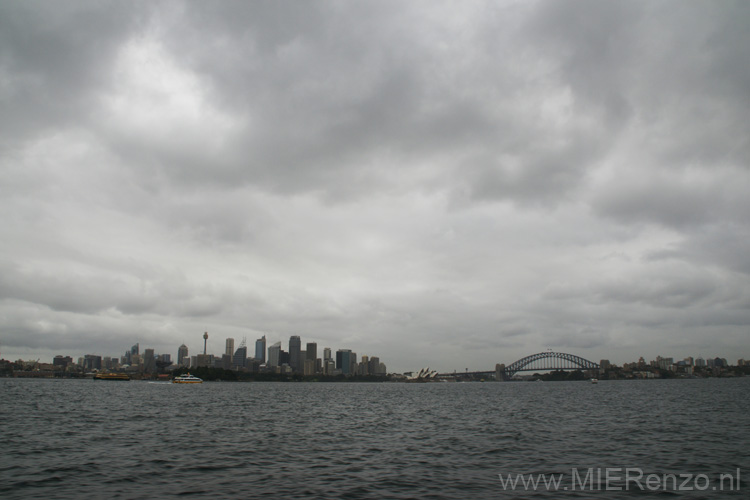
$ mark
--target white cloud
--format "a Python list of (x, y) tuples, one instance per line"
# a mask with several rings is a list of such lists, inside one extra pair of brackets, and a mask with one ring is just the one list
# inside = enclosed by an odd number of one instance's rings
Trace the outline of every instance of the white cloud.
[(307, 341), (381, 357), (391, 368), (486, 369), (550, 347), (622, 363), (644, 354), (746, 356), (748, 246), (748, 143), (740, 132), (747, 124), (745, 34), (737, 22), (745, 7), (583, 3), (420, 4), (224, 4), (73, 5), (50, 12), (39, 4), (2, 6), (0, 10), (24, 9), (24, 16), (0, 15), (0, 92), (8, 106), (0, 121), (1, 214), (0, 299), (3, 357), (55, 351), (76, 356), (88, 350), (115, 355), (137, 342), (167, 353), (185, 341), (195, 352), (208, 329), (210, 348), (220, 353), (224, 337), (284, 339), (295, 333)]

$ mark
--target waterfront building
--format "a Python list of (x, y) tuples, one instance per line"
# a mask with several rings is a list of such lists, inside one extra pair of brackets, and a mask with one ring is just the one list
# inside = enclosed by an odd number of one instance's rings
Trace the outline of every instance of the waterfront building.
[(275, 367), (280, 366), (280, 362), (281, 342), (277, 342), (268, 348), (268, 356), (266, 364), (269, 367)]
[(323, 360), (324, 362), (330, 360), (332, 360), (332, 351), (330, 347), (325, 347), (323, 350)]
[(259, 361), (260, 365), (266, 362), (266, 339), (265, 335), (256, 340), (255, 347), (255, 359)]
[(289, 344), (289, 364), (294, 372), (302, 372), (301, 345), (301, 341), (300, 337), (295, 335), (290, 337)]
[(84, 371), (101, 370), (102, 368), (102, 357), (98, 355), (86, 354), (83, 359), (83, 367)]
[(505, 370), (505, 364), (496, 364), (495, 369), (495, 380), (499, 382), (505, 380), (504, 374)]
[(189, 356), (188, 349), (186, 345), (182, 344), (178, 349), (177, 360), (177, 364), (180, 366), (185, 366), (189, 361)]
[(232, 356), (234, 352), (234, 339), (232, 338), (227, 338), (226, 341), (225, 350), (225, 354)]
[(65, 369), (68, 365), (72, 365), (73, 361), (72, 357), (68, 356), (63, 357), (62, 355), (56, 355), (53, 360), (53, 366), (58, 367)]
[(657, 356), (655, 366), (660, 369), (665, 370), (672, 370), (672, 366), (674, 362), (673, 358), (669, 357), (665, 357)]

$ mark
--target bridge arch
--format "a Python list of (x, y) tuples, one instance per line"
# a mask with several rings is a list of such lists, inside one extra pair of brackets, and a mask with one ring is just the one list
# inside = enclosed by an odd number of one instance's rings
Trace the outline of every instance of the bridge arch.
[(579, 356), (567, 353), (547, 351), (530, 355), (520, 359), (507, 366), (502, 370), (504, 378), (508, 379), (513, 377), (517, 372), (524, 371), (563, 370), (598, 370), (600, 365)]

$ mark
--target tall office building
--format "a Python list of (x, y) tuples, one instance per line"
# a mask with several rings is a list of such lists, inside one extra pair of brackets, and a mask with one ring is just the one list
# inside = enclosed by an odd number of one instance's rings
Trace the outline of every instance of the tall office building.
[(332, 360), (332, 352), (330, 347), (325, 347), (323, 351), (323, 358), (324, 362), (327, 361)]
[(139, 344), (137, 343), (131, 347), (130, 351), (126, 353), (128, 364), (135, 364), (134, 361), (134, 357), (139, 356), (140, 352), (139, 351)]
[(225, 354), (232, 356), (235, 350), (234, 349), (234, 339), (232, 338), (228, 338), (227, 337), (226, 342)]
[(307, 343), (306, 346), (306, 360), (310, 360), (315, 361), (317, 358), (317, 343)]
[(146, 349), (144, 353), (143, 362), (143, 371), (146, 373), (154, 373), (156, 370), (156, 362), (155, 358), (154, 349)]
[(300, 354), (301, 354), (301, 340), (299, 336), (291, 336), (289, 342), (289, 364), (293, 371), (294, 372), (302, 372), (302, 362)]
[(262, 365), (266, 360), (266, 339), (265, 335), (256, 340), (255, 349), (255, 359), (259, 361)]
[(270, 367), (274, 367), (279, 366), (281, 347), (281, 342), (277, 342), (268, 348), (268, 356), (266, 364)]
[(247, 350), (247, 346), (243, 345), (236, 350), (233, 357), (232, 364), (235, 369), (240, 369), (246, 367)]
[(368, 370), (369, 374), (375, 375), (379, 375), (380, 368), (380, 361), (378, 357), (373, 356), (369, 358), (368, 366)]
[(189, 356), (188, 349), (186, 345), (182, 344), (178, 349), (177, 359), (179, 366), (185, 366), (189, 361)]
[(352, 375), (351, 363), (352, 365), (352, 351), (348, 349), (339, 349), (336, 353), (336, 369), (341, 371), (342, 374), (347, 375)]
[(142, 363), (142, 356), (139, 354), (131, 354), (131, 366), (138, 367), (143, 364)]

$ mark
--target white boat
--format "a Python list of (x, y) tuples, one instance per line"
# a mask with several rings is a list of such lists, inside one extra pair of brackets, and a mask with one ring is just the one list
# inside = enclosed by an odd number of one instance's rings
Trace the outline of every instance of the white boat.
[(174, 383), (185, 384), (189, 384), (202, 383), (203, 381), (202, 379), (194, 376), (189, 373), (176, 377), (171, 381)]
[(592, 378), (591, 381), (592, 384), (596, 384), (598, 383), (598, 379), (594, 378)]

